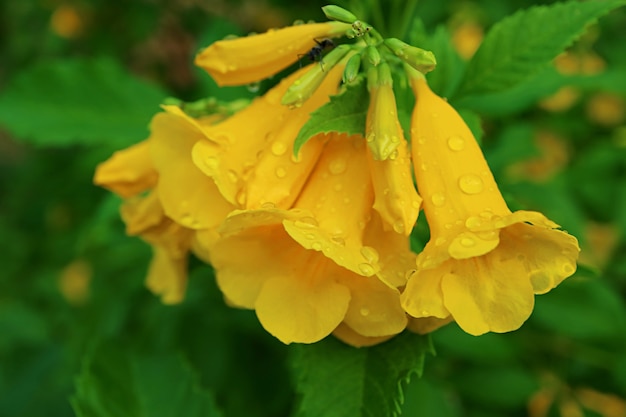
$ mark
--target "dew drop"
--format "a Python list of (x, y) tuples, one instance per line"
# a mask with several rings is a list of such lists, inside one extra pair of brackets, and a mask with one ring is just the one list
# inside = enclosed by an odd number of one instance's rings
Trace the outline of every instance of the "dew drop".
[(464, 193), (469, 194), (477, 194), (483, 191), (484, 186), (482, 179), (478, 175), (472, 174), (467, 174), (460, 177), (458, 182), (459, 187)]
[(347, 167), (346, 160), (342, 158), (337, 158), (330, 162), (328, 168), (331, 174), (336, 175), (337, 175), (341, 174), (345, 172)]
[(389, 156), (389, 159), (392, 160), (392, 161), (397, 159), (399, 155), (399, 153), (397, 149), (391, 152)]
[(427, 310), (421, 310), (421, 317), (430, 317), (431, 315), (429, 311)]
[(311, 240), (315, 239), (315, 235), (311, 233), (308, 233), (304, 236), (308, 239)]
[(367, 142), (370, 143), (374, 141), (376, 136), (374, 132), (367, 134), (366, 139)]
[(286, 145), (282, 142), (278, 141), (276, 141), (272, 143), (271, 147), (271, 151), (275, 156), (279, 156), (283, 155), (286, 151), (287, 149)]
[(333, 189), (338, 192), (342, 191), (343, 189), (343, 187), (341, 183), (336, 183), (338, 184), (334, 184)]
[(462, 246), (467, 247), (471, 247), (475, 246), (476, 242), (474, 239), (467, 237), (463, 237), (465, 238), (461, 238), (460, 243)]
[(340, 246), (345, 246), (346, 242), (345, 241), (342, 237), (338, 236), (333, 236), (335, 237), (331, 237), (331, 241)]
[(272, 202), (266, 202), (261, 205), (262, 210), (263, 209), (275, 209), (276, 207), (276, 205)]
[(367, 263), (360, 263), (358, 267), (362, 274), (366, 276), (370, 276), (374, 274), (375, 272), (373, 266)]
[(370, 263), (377, 263), (379, 260), (379, 255), (378, 251), (374, 248), (369, 246), (363, 246), (360, 250), (361, 255)]
[(281, 166), (282, 167), (277, 167), (275, 171), (275, 175), (279, 178), (282, 178), (286, 177), (287, 173), (286, 169), (285, 168)]
[(370, 314), (370, 310), (367, 308), (361, 308), (360, 310), (360, 314), (363, 316), (368, 316)]
[(227, 176), (230, 182), (231, 181), (232, 183), (236, 183), (238, 179), (238, 177), (235, 171), (231, 170), (230, 169), (227, 173)]
[(229, 71), (236, 71), (238, 68), (238, 66), (234, 64), (229, 64), (231, 65), (227, 65), (229, 66), (227, 67)]
[(402, 220), (398, 220), (393, 224), (393, 228), (396, 233), (403, 234), (405, 230), (405, 225), (403, 221)]
[(479, 217), (471, 216), (472, 217), (468, 217), (465, 222), (465, 226), (470, 229), (474, 228), (479, 227), (482, 225), (482, 221)]
[(435, 241), (435, 245), (438, 246), (440, 246), (444, 244), (447, 240), (446, 238), (442, 237), (438, 237)]
[(346, 205), (350, 204), (351, 201), (349, 197), (345, 197), (343, 200), (344, 204), (346, 204)]
[(238, 191), (238, 192), (236, 195), (236, 199), (237, 203), (241, 206), (244, 206), (246, 202), (246, 196), (247, 198), (245, 191), (242, 189)]
[(254, 82), (247, 85), (246, 86), (247, 90), (252, 93), (256, 93), (259, 91), (260, 87), (260, 82)]
[(390, 138), (391, 142), (395, 144), (399, 143), (400, 141), (399, 137), (395, 135), (392, 135)]
[(319, 242), (313, 242), (311, 247), (312, 247), (313, 250), (320, 251), (322, 250), (322, 244)]
[(205, 158), (204, 163), (205, 166), (209, 171), (214, 172), (216, 171), (219, 165), (219, 161), (217, 157), (213, 156), (208, 156), (210, 157)]
[(563, 273), (567, 275), (566, 276), (572, 275), (575, 271), (575, 268), (570, 264), (568, 263), (563, 265)]
[(440, 207), (444, 205), (445, 201), (446, 200), (444, 195), (441, 193), (434, 193), (433, 195), (432, 193), (431, 199), (432, 203), (437, 207)]
[(449, 137), (447, 143), (449, 148), (454, 151), (460, 151), (464, 149), (465, 142), (463, 138), (457, 135)]

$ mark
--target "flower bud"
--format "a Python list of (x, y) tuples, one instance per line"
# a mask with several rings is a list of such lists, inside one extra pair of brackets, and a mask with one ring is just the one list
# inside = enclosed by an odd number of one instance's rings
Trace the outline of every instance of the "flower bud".
[(372, 45), (370, 45), (366, 47), (365, 51), (365, 55), (370, 63), (374, 66), (376, 66), (380, 63), (381, 59), (380, 53), (376, 47)]
[(351, 24), (357, 20), (357, 18), (354, 14), (347, 10), (336, 5), (328, 5), (321, 8), (328, 19)]
[(431, 51), (427, 51), (423, 49), (411, 46), (396, 38), (389, 38), (384, 40), (384, 44), (397, 56), (403, 60), (412, 67), (424, 74), (433, 70), (436, 65), (436, 60), (434, 55)]
[(350, 83), (354, 81), (358, 75), (360, 69), (361, 61), (361, 53), (356, 53), (349, 58), (346, 65), (343, 75), (343, 83)]

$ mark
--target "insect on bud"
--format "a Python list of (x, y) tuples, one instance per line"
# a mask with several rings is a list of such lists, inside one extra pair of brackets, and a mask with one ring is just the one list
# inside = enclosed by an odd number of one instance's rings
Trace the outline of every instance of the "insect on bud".
[(397, 56), (403, 60), (412, 67), (424, 74), (433, 70), (436, 66), (436, 60), (434, 54), (430, 51), (415, 47), (407, 44), (396, 38), (389, 38), (384, 40), (384, 44)]
[(348, 45), (339, 45), (325, 56), (320, 62), (320, 65), (315, 65), (299, 78), (290, 86), (282, 97), (281, 104), (291, 107), (300, 107), (315, 92), (322, 82), (330, 69), (334, 67), (348, 52), (352, 48)]
[(354, 14), (347, 10), (338, 6), (334, 5), (328, 5), (321, 8), (328, 19), (351, 24), (357, 20), (357, 18)]
[(349, 83), (353, 82), (356, 78), (358, 76), (361, 64), (361, 53), (356, 53), (349, 58), (345, 67), (343, 75), (343, 83)]

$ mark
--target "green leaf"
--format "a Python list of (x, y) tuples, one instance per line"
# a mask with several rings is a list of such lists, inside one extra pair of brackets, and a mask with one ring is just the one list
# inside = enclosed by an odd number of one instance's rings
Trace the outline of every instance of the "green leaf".
[(584, 2), (573, 1), (546, 6), (537, 6), (521, 11), (495, 24), (470, 62), (458, 93), (459, 97), (502, 91), (512, 87), (537, 73), (582, 34), (587, 26), (596, 21), (599, 17), (624, 4), (625, 0), (596, 0)]
[(433, 353), (429, 337), (406, 332), (384, 343), (370, 348), (353, 348), (342, 343), (333, 338), (328, 338), (315, 344), (294, 346), (292, 361), (296, 378), (296, 387), (301, 396), (301, 401), (295, 415), (299, 417), (348, 417), (371, 416), (398, 416), (404, 399), (403, 384), (407, 384), (413, 374), (421, 375), (426, 353)]
[(87, 60), (66, 60), (41, 63), (24, 71), (11, 82), (0, 98), (0, 122), (18, 138), (37, 145), (52, 146), (65, 146), (75, 144), (106, 144), (112, 147), (118, 147), (139, 141), (147, 136), (147, 126), (153, 114), (159, 111), (159, 104), (166, 95), (162, 90), (129, 74), (112, 60), (102, 58)]
[(465, 63), (453, 46), (449, 31), (443, 26), (439, 26), (434, 33), (424, 44), (423, 48), (430, 50), (434, 53), (437, 61), (437, 67), (432, 71), (427, 74), (428, 84), (434, 92), (443, 97), (451, 97), (458, 87), (465, 68)]
[(369, 95), (365, 84), (362, 80), (354, 84), (348, 85), (342, 93), (331, 97), (329, 102), (311, 113), (310, 118), (301, 129), (296, 138), (294, 144), (294, 155), (297, 155), (301, 147), (312, 137), (317, 134), (335, 132), (345, 133), (349, 135), (358, 134), (364, 134), (367, 113), (369, 102)]
[(103, 344), (97, 348), (93, 354), (88, 357), (76, 382), (76, 392), (71, 401), (77, 417), (141, 417), (145, 416), (156, 417), (206, 417), (221, 416), (214, 403), (212, 396), (198, 386), (195, 376), (189, 366), (178, 355), (165, 355), (141, 356), (130, 354), (111, 344)]

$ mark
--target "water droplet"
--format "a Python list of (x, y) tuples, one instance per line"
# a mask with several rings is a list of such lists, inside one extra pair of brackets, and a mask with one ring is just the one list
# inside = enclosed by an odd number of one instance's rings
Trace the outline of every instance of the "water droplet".
[(236, 199), (237, 203), (241, 206), (244, 206), (246, 202), (247, 196), (244, 190), (242, 189), (238, 191), (236, 195)]
[(472, 174), (467, 174), (460, 177), (458, 182), (459, 187), (464, 193), (469, 194), (477, 194), (483, 191), (484, 186), (482, 179), (478, 175)]
[(494, 214), (490, 211), (488, 210), (484, 210), (484, 211), (480, 213), (480, 217), (487, 220), (491, 220), (494, 216)]
[(335, 237), (331, 237), (331, 241), (340, 246), (345, 246), (346, 242), (345, 241), (342, 237), (338, 236), (333, 236)]
[(420, 169), (423, 171), (426, 171), (427, 169), (427, 165), (425, 163), (421, 163), (420, 165)]
[(283, 178), (286, 177), (287, 173), (287, 171), (284, 167), (280, 166), (278, 167), (277, 167), (275, 171), (275, 175), (279, 178)]
[(344, 197), (343, 201), (345, 205), (346, 204), (350, 204), (351, 201), (349, 197)]
[(563, 265), (563, 273), (567, 276), (571, 275), (575, 272), (575, 268), (569, 263)]
[(236, 183), (238, 179), (238, 177), (235, 171), (231, 170), (230, 169), (227, 173), (227, 176), (230, 182), (231, 181), (232, 183)]
[(397, 220), (393, 225), (393, 229), (396, 233), (403, 234), (404, 234), (405, 230), (405, 225), (403, 221), (401, 220)]
[(480, 238), (487, 241), (497, 239), (499, 236), (498, 229), (494, 230), (492, 230), (481, 232), (477, 232), (476, 235)]
[(413, 200), (411, 203), (412, 208), (417, 209), (419, 209), (421, 205), (420, 201), (418, 200)]
[(399, 153), (397, 149), (390, 153), (389, 158), (391, 160), (396, 160), (398, 157)]
[(343, 185), (340, 183), (336, 183), (338, 184), (334, 184), (333, 189), (338, 192), (342, 191), (343, 189)]
[(313, 242), (311, 247), (312, 247), (313, 250), (320, 251), (322, 250), (322, 244), (319, 242)]
[(449, 136), (447, 143), (449, 148), (454, 151), (460, 151), (464, 148), (465, 142), (463, 138), (459, 136), (451, 136), (450, 138)]
[(432, 204), (438, 207), (440, 207), (444, 205), (446, 199), (444, 195), (440, 193), (433, 193), (431, 197)]
[(444, 225), (445, 228), (449, 230), (452, 229), (453, 225), (450, 223), (448, 223)]
[(294, 81), (293, 84), (295, 86), (296, 86), (300, 85), (302, 81), (299, 79), (298, 79)]
[(482, 225), (482, 221), (479, 217), (471, 216), (470, 218), (469, 216), (465, 222), (465, 226), (470, 229), (474, 228), (479, 227)]
[(209, 171), (214, 172), (216, 171), (219, 165), (219, 161), (217, 157), (215, 156), (210, 156), (206, 158), (205, 157), (204, 164), (205, 166)]
[(392, 135), (390, 139), (392, 143), (396, 144), (400, 142), (400, 140), (398, 136), (394, 135)]
[(368, 316), (370, 314), (370, 310), (367, 308), (361, 308), (360, 310), (360, 314), (363, 316)]
[(467, 237), (463, 237), (462, 239), (461, 237), (460, 243), (462, 246), (469, 247), (475, 246), (476, 242), (474, 239)]
[(446, 238), (442, 237), (438, 237), (435, 241), (435, 245), (438, 246), (440, 246), (444, 244), (447, 240)]
[(374, 274), (375, 272), (375, 270), (372, 265), (371, 265), (367, 263), (360, 263), (358, 267), (362, 274), (366, 276), (370, 276)]
[(231, 71), (236, 71), (238, 68), (238, 66), (234, 64), (231, 64), (227, 66), (228, 70)]
[(374, 141), (376, 136), (375, 133), (372, 132), (368, 134), (367, 133), (366, 140), (369, 144), (370, 143)]
[(379, 260), (379, 255), (378, 251), (374, 248), (369, 246), (363, 246), (360, 250), (361, 255), (365, 258), (367, 262), (372, 263), (377, 263)]
[(276, 207), (276, 205), (272, 202), (264, 202), (261, 206), (262, 209), (275, 209)]
[(421, 317), (430, 317), (431, 314), (430, 313), (428, 310), (421, 310)]
[(276, 156), (280, 156), (284, 154), (286, 152), (287, 148), (285, 144), (282, 142), (276, 141), (272, 143), (271, 148), (271, 152)]
[(315, 235), (311, 233), (308, 233), (304, 236), (308, 239), (311, 240), (315, 239)]
[(330, 162), (328, 169), (329, 170), (331, 174), (336, 175), (343, 174), (341, 173), (345, 172), (347, 167), (346, 160), (342, 158), (337, 158)]

